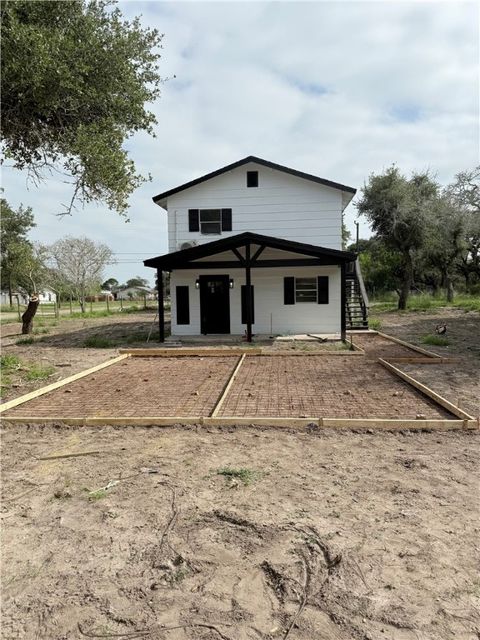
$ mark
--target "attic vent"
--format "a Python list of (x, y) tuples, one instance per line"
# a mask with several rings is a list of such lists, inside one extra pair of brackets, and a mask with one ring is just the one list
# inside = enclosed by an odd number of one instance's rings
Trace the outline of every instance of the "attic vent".
[(189, 241), (191, 242), (184, 242), (180, 244), (179, 249), (181, 250), (185, 250), (193, 247), (197, 245), (197, 242), (193, 241)]

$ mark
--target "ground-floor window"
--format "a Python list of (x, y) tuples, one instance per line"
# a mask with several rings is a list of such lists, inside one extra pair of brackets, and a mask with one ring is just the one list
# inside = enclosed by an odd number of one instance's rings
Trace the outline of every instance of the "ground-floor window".
[(296, 277), (295, 280), (295, 299), (297, 303), (310, 302), (317, 303), (317, 281), (316, 277)]
[(293, 305), (297, 303), (308, 303), (329, 304), (329, 276), (303, 277), (297, 277), (289, 276), (284, 278), (284, 305)]

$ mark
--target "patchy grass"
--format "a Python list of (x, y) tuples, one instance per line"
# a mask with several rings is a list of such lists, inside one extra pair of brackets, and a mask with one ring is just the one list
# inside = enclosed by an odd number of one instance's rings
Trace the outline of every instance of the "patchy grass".
[(373, 318), (369, 318), (368, 325), (370, 330), (380, 331), (382, 327), (382, 323), (380, 319), (375, 317), (371, 317)]
[[(141, 343), (146, 342), (148, 337), (148, 332), (140, 332), (138, 333), (134, 333), (113, 339), (104, 337), (98, 334), (88, 337), (83, 343), (83, 347), (94, 348), (115, 348), (126, 344)], [(150, 339), (154, 339), (154, 335), (152, 335)]]
[(29, 365), (28, 369), (24, 378), (28, 381), (34, 381), (47, 379), (49, 377), (55, 372), (55, 368), (51, 365), (46, 365), (46, 366), (35, 363)]
[(421, 342), (428, 345), (439, 346), (447, 346), (450, 344), (448, 339), (438, 335), (428, 334), (430, 335), (423, 336), (421, 340)]
[(116, 346), (116, 341), (111, 340), (103, 337), (99, 335), (95, 335), (88, 338), (83, 342), (83, 346), (89, 348), (112, 348)]
[(106, 497), (107, 495), (107, 490), (103, 488), (94, 491), (90, 491), (88, 495), (88, 499), (91, 501), (95, 501), (100, 500)]
[(236, 480), (240, 480), (246, 487), (261, 477), (261, 473), (251, 469), (247, 468), (237, 468), (225, 467), (217, 469), (216, 474), (224, 476), (228, 480), (230, 484)]
[(16, 356), (12, 354), (5, 354), (0, 357), (0, 365), (2, 369), (18, 369), (21, 363), (20, 359)]
[[(458, 308), (467, 311), (480, 311), (480, 296), (476, 295), (462, 294), (457, 295), (452, 302), (448, 302), (444, 296), (434, 296), (430, 294), (416, 294), (409, 297), (407, 304), (407, 308), (403, 313), (423, 311), (429, 311), (444, 308)], [(371, 302), (371, 308), (376, 313), (383, 313), (397, 310), (398, 306), (398, 302), (396, 298), (386, 294), (384, 298)]]
[(7, 393), (14, 383), (18, 383), (21, 387), (22, 382), (33, 382), (46, 379), (52, 375), (55, 371), (55, 367), (51, 365), (42, 365), (38, 363), (26, 363), (16, 356), (12, 354), (5, 354), (1, 356), (1, 393), (2, 397)]
[(36, 328), (33, 331), (34, 336), (35, 335), (42, 334), (49, 334), (50, 332), (49, 328), (41, 326), (42, 327)]
[(35, 341), (34, 337), (32, 336), (26, 336), (28, 337), (18, 339), (15, 343), (17, 345), (30, 345), (34, 343)]

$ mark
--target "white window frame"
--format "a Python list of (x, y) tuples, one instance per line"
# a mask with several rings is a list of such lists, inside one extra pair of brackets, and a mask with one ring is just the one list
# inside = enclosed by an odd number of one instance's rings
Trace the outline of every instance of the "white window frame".
[[(222, 235), (222, 209), (218, 209), (199, 209), (199, 228), (202, 235)], [(202, 214), (207, 212), (210, 214), (213, 212), (218, 212), (218, 218), (219, 232), (209, 232), (203, 231), (203, 224), (215, 224), (218, 222), (215, 220), (206, 220), (202, 221)]]
[[(318, 304), (318, 285), (316, 276), (307, 276), (305, 277), (295, 277), (295, 304), (309, 304)], [(306, 288), (298, 286), (298, 280), (309, 280), (313, 281), (313, 287), (308, 287)], [(309, 293), (314, 292), (315, 298), (313, 299), (306, 299), (298, 298), (298, 292)]]

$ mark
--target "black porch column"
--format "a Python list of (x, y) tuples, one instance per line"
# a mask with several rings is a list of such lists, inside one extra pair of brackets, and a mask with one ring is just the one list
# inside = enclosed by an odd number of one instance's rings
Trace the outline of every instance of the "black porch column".
[(341, 340), (346, 341), (346, 267), (344, 261), (341, 264)]
[(163, 276), (163, 272), (161, 269), (157, 269), (158, 300), (158, 310), (159, 332), (159, 342), (163, 343), (165, 340), (165, 333), (164, 310), (164, 295)]
[(245, 262), (246, 286), (246, 314), (247, 336), (247, 342), (252, 342), (252, 306), (251, 283), (251, 264), (250, 260), (251, 256), (250, 253), (251, 247), (249, 243), (246, 246)]

